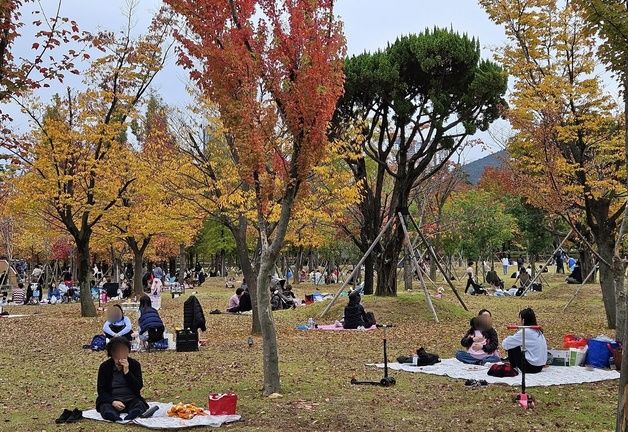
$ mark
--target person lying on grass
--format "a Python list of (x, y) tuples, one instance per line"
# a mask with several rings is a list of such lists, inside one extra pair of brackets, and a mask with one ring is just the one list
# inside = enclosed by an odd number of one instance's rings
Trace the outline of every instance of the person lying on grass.
[(367, 313), (361, 303), (360, 290), (355, 290), (349, 294), (349, 302), (344, 311), (344, 320), (343, 327), (346, 329), (357, 329), (361, 327), (365, 328), (369, 328), (376, 324), (375, 315), (371, 312)]
[(122, 421), (120, 413), (127, 413), (125, 420), (131, 420), (137, 418), (149, 408), (146, 402), (141, 395), (143, 384), (141, 366), (139, 362), (129, 357), (131, 346), (128, 339), (121, 337), (113, 337), (107, 345), (107, 354), (109, 359), (101, 364), (98, 371), (96, 409), (105, 420), (115, 422)]
[(467, 364), (475, 364), (482, 365), (486, 363), (498, 363), (500, 358), (497, 352), (498, 346), (497, 334), (490, 324), (490, 320), (481, 314), (487, 312), (490, 316), (490, 312), (482, 310), (479, 316), (475, 317), (470, 320), (470, 328), (461, 340), (461, 344), (467, 351), (457, 351), (455, 358), (461, 362)]
[(103, 328), (104, 335), (109, 339), (120, 336), (126, 338), (130, 341), (132, 338), (132, 325), (129, 318), (125, 316), (121, 306), (116, 304), (107, 309), (107, 320), (104, 325)]
[[(502, 343), (503, 348), (508, 351), (508, 360), (513, 367), (523, 370), (527, 373), (540, 373), (547, 362), (547, 343), (542, 330), (530, 329), (525, 329), (525, 358), (522, 359), (522, 349), (523, 329), (519, 329), (514, 335), (506, 337)], [(535, 313), (531, 308), (527, 308), (520, 311), (519, 315), (521, 326), (537, 326), (537, 321)]]

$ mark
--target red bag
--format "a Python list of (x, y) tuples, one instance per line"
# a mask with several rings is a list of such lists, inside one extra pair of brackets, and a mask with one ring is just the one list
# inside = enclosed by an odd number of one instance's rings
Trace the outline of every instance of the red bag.
[(563, 346), (565, 349), (574, 348), (582, 348), (587, 346), (588, 342), (588, 340), (583, 338), (578, 337), (574, 335), (564, 335), (563, 340)]
[(208, 408), (211, 415), (235, 415), (237, 410), (237, 395), (233, 393), (228, 393), (226, 394), (210, 394), (208, 400)]

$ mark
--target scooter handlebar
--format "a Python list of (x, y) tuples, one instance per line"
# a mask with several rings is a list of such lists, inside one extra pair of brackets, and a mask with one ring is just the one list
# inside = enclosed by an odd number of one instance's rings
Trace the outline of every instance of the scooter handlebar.
[(542, 326), (537, 325), (529, 326), (513, 325), (509, 325), (508, 324), (507, 329), (513, 330), (514, 329), (524, 329), (522, 328), (529, 329), (542, 330)]

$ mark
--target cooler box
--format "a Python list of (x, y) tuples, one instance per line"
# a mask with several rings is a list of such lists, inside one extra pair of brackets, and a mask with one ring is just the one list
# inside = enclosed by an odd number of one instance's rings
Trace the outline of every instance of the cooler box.
[(187, 352), (198, 351), (199, 347), (198, 340), (198, 332), (193, 332), (188, 329), (183, 330), (176, 330), (176, 352)]
[(208, 408), (211, 415), (235, 415), (237, 411), (237, 395), (233, 393), (228, 393), (226, 394), (210, 394), (208, 398)]

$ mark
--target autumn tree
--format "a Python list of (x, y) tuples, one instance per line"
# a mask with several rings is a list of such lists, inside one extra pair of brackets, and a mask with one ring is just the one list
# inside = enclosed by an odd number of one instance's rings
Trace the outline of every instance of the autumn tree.
[[(551, 0), (518, 1), (482, 0), (482, 4), (493, 21), (504, 26), (509, 42), (497, 55), (516, 79), (509, 109), (507, 115), (516, 133), (507, 147), (523, 179), (522, 189), (531, 204), (561, 215), (575, 229), (577, 220), (582, 220), (593, 236), (600, 265), (600, 279), (608, 326), (617, 329), (618, 338), (622, 341), (625, 316), (623, 304), (623, 272), (617, 276), (612, 266), (618, 229), (624, 211), (625, 193), (624, 125), (616, 106), (604, 91), (600, 77), (595, 73), (596, 57), (595, 29), (587, 23), (577, 3)], [(615, 289), (615, 279), (621, 279), (621, 288)], [(622, 295), (622, 300), (616, 300), (616, 295)]]
[[(624, 0), (588, 0), (579, 2), (584, 9), (588, 20), (593, 24), (603, 42), (599, 47), (600, 56), (607, 66), (617, 77), (623, 90), (624, 118), (624, 164), (628, 167), (628, 8), (628, 3)], [(621, 247), (623, 243), (628, 209), (628, 205), (625, 204), (624, 214), (616, 240), (613, 260), (615, 289), (618, 302), (624, 303), (623, 308), (628, 311), (628, 297), (625, 290), (624, 271), (624, 263), (621, 257)], [(617, 412), (616, 432), (623, 432), (628, 424), (628, 416), (626, 416), (628, 396), (626, 385), (628, 381), (628, 350), (624, 350), (619, 389), (619, 400)], [(628, 318), (624, 323), (623, 335), (628, 335)], [(628, 176), (625, 183), (628, 190)]]
[(40, 112), (35, 102), (18, 102), (31, 119), (35, 129), (29, 139), (24, 139), (13, 151), (25, 168), (21, 180), (22, 192), (30, 195), (31, 199), (44, 203), (46, 214), (58, 221), (75, 240), (78, 258), (78, 277), (81, 289), (81, 315), (94, 316), (96, 312), (91, 296), (89, 281), (90, 265), (90, 243), (94, 230), (112, 209), (117, 206), (134, 179), (120, 176), (117, 168), (123, 165), (128, 145), (126, 134), (129, 121), (138, 114), (137, 108), (156, 73), (161, 69), (165, 54), (163, 46), (167, 39), (170, 18), (165, 14), (159, 14), (153, 21), (147, 35), (135, 39), (130, 36), (130, 27), (119, 35), (108, 33), (100, 36), (98, 43), (104, 53), (92, 62), (85, 74), (85, 89), (81, 91), (68, 90), (62, 95), (57, 95), (49, 105)]
[(143, 293), (142, 272), (144, 257), (152, 241), (158, 237), (171, 239), (177, 243), (190, 243), (195, 231), (194, 226), (202, 221), (195, 219), (190, 207), (175, 194), (167, 192), (164, 177), (176, 175), (178, 167), (168, 163), (167, 154), (174, 150), (174, 138), (169, 130), (167, 108), (152, 94), (147, 103), (146, 112), (139, 121), (132, 121), (132, 129), (137, 139), (138, 145), (125, 148), (126, 156), (118, 169), (119, 174), (125, 181), (132, 181), (122, 194), (118, 205), (113, 208), (104, 225), (108, 228), (114, 238), (120, 238), (133, 253), (134, 273), (133, 289), (138, 296)]
[(273, 0), (165, 0), (182, 17), (189, 32), (177, 34), (183, 46), (181, 62), (193, 70), (191, 75), (205, 94), (219, 107), (222, 121), (239, 155), (238, 173), (254, 195), (256, 226), (260, 246), (259, 269), (257, 277), (257, 306), (262, 331), (264, 358), (264, 394), (280, 391), (278, 355), (275, 330), (270, 304), (269, 282), (272, 270), (283, 246), (295, 201), (315, 162), (325, 155), (327, 139), (326, 131), (337, 101), (342, 93), (344, 43), (340, 23), (335, 19), (332, 0), (283, 1)]
[(516, 219), (507, 212), (504, 204), (498, 201), (494, 195), (487, 192), (475, 190), (470, 190), (462, 193), (455, 193), (450, 201), (444, 205), (444, 223), (447, 227), (443, 240), (450, 251), (457, 250), (463, 253), (468, 258), (473, 259), (477, 262), (493, 255), (495, 251), (499, 250), (503, 244), (513, 238), (516, 228)]
[[(364, 252), (370, 246), (386, 221), (409, 209), (411, 192), (421, 180), (426, 180), (440, 170), (467, 139), (479, 130), (486, 130), (493, 121), (499, 117), (507, 84), (507, 74), (495, 63), (481, 59), (478, 40), (444, 29), (433, 29), (419, 34), (400, 37), (384, 49), (351, 57), (345, 63), (345, 94), (338, 106), (335, 124), (341, 131), (347, 122), (360, 121), (365, 123), (363, 142), (359, 143), (362, 157), (348, 163), (355, 177), (362, 185), (361, 213), (363, 220), (359, 246)], [(399, 223), (382, 238), (382, 250), (365, 263), (367, 270), (377, 264), (377, 295), (396, 295), (397, 264), (404, 241), (404, 233)], [(372, 273), (366, 273), (366, 292), (372, 285)], [(375, 172), (370, 177), (368, 166), (371, 162), (376, 164)], [(392, 185), (390, 194), (384, 194), (386, 182)], [(437, 153), (441, 155), (440, 164), (432, 164)]]

